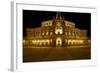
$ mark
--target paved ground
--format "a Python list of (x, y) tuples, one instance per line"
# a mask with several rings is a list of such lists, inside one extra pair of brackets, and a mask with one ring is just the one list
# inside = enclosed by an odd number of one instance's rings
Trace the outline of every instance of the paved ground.
[(36, 48), (32, 48), (34, 47), (28, 48), (24, 48), (23, 51), (23, 62), (32, 62), (47, 61), (52, 61), (67, 60), (78, 60), (85, 59), (89, 59), (92, 57), (90, 56), (91, 54), (90, 50), (91, 52), (90, 47), (85, 47), (79, 46), (81, 47), (72, 47), (64, 48), (58, 47), (60, 48), (55, 47), (47, 48), (38, 48), (40, 47)]

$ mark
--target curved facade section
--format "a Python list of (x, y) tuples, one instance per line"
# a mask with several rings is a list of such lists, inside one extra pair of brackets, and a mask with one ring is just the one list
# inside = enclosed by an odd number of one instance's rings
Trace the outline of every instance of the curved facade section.
[(40, 24), (42, 24), (42, 27), (48, 26), (52, 26), (52, 24), (53, 20), (47, 20), (49, 21), (44, 21)]

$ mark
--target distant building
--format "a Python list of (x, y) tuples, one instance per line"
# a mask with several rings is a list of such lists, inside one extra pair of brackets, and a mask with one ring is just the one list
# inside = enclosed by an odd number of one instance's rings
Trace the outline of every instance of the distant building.
[(33, 47), (61, 47), (76, 46), (81, 46), (79, 45), (84, 46), (88, 46), (90, 43), (90, 41), (88, 37), (87, 36), (87, 30), (80, 30), (80, 29), (75, 27), (75, 23), (71, 22), (66, 20), (62, 17), (61, 16), (58, 12), (56, 16), (57, 17), (55, 17), (51, 20), (44, 21), (41, 23), (41, 27), (35, 28), (27, 28), (26, 31), (26, 36), (23, 40), (23, 46), (26, 47), (24, 46)]

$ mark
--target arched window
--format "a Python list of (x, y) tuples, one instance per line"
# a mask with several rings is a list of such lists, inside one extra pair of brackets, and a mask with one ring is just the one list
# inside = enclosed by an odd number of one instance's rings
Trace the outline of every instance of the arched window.
[(62, 46), (62, 40), (59, 36), (56, 40), (56, 46)]
[(51, 35), (54, 33), (51, 31), (50, 34)]
[(67, 35), (67, 32), (64, 33)]
[(46, 33), (43, 31), (42, 34), (43, 35)]
[(46, 34), (47, 35), (50, 33), (47, 31)]

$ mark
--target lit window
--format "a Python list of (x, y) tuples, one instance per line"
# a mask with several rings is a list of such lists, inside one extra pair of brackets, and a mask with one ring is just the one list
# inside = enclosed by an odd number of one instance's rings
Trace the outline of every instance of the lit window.
[(60, 28), (56, 27), (55, 32), (57, 34), (62, 34), (63, 32), (62, 27)]
[(43, 35), (46, 33), (42, 32), (42, 36)]
[(72, 34), (74, 37), (74, 32)]
[(50, 33), (47, 31), (46, 34), (47, 35)]
[(67, 35), (67, 31), (65, 34)]
[(61, 46), (62, 44), (62, 40), (59, 36), (56, 40), (56, 46)]
[(69, 37), (71, 35), (70, 31), (69, 33)]
[(51, 35), (54, 33), (51, 31), (50, 34)]

